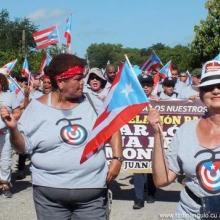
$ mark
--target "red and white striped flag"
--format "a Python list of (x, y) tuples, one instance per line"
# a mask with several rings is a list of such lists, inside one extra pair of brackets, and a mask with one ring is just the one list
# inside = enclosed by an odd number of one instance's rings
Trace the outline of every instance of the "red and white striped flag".
[(42, 49), (46, 48), (51, 45), (59, 43), (58, 36), (57, 27), (55, 26), (53, 26), (39, 31), (38, 32), (34, 32), (32, 35), (34, 39), (36, 44), (36, 48), (38, 49)]
[(141, 68), (143, 72), (144, 71), (147, 74), (151, 74), (149, 73), (153, 70), (152, 69), (162, 66), (162, 63), (159, 57), (160, 56), (156, 56), (158, 55), (153, 51), (149, 58), (147, 59)]

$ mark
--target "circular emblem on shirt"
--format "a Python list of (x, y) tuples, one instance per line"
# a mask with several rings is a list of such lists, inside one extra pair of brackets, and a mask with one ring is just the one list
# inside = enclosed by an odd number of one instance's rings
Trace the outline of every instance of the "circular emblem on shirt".
[(209, 159), (203, 160), (199, 162), (196, 168), (196, 174), (199, 181), (201, 187), (206, 191), (213, 194), (220, 192), (220, 159), (216, 159), (215, 156), (216, 154), (220, 154), (220, 152), (219, 151), (215, 152), (211, 150), (203, 150), (199, 152), (198, 152), (195, 157), (196, 157), (200, 154), (204, 153), (208, 153), (212, 155), (211, 156)]
[(69, 119), (63, 118), (65, 119), (61, 119), (55, 124), (57, 125), (62, 121), (67, 121), (68, 124), (67, 125), (62, 127), (60, 131), (60, 135), (63, 141), (68, 144), (73, 145), (79, 145), (83, 143), (86, 139), (88, 135), (87, 132), (87, 130), (83, 126), (77, 123), (72, 122), (78, 120), (82, 119), (81, 118)]

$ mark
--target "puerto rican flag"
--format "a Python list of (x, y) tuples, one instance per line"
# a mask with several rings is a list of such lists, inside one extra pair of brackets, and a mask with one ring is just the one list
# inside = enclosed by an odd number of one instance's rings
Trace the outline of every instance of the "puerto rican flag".
[(71, 27), (72, 15), (70, 15), (66, 20), (66, 27), (64, 35), (65, 39), (66, 37), (66, 42), (67, 48), (70, 48), (71, 42), (71, 38), (72, 40), (71, 35)]
[(10, 74), (10, 73), (14, 67), (17, 62), (17, 59), (14, 60), (4, 65), (3, 68), (5, 68), (8, 74)]
[(42, 49), (46, 48), (51, 45), (53, 45), (59, 43), (58, 37), (58, 33), (56, 25), (51, 27), (47, 28), (34, 33), (32, 35), (36, 44), (36, 48), (38, 49)]
[(144, 70), (146, 74), (151, 74), (149, 73), (153, 70), (152, 69), (159, 67), (163, 65), (160, 59), (156, 54), (157, 53), (153, 52), (152, 53), (148, 59), (142, 66), (141, 69), (143, 72)]
[(88, 158), (98, 151), (109, 138), (125, 124), (129, 122), (133, 117), (143, 110), (145, 106), (149, 103), (149, 99), (146, 96), (138, 80), (136, 75), (132, 72), (127, 62), (126, 61), (114, 80), (103, 106), (103, 111), (99, 115), (95, 123), (88, 139), (80, 161), (81, 163), (85, 162)]
[(22, 74), (23, 76), (28, 78), (28, 86), (32, 83), (33, 79), (33, 78), (30, 71), (29, 72), (29, 67), (28, 62), (26, 56), (25, 59), (23, 63), (22, 72)]
[(25, 57), (22, 68), (22, 71), (21, 69), (22, 76), (27, 77), (29, 77), (30, 74), (28, 62), (26, 57)]
[(49, 53), (50, 52), (46, 52), (45, 54), (44, 52), (42, 58), (39, 73), (40, 71), (41, 75), (44, 75), (44, 68), (49, 65), (52, 59), (52, 58)]
[(168, 61), (168, 63), (161, 68), (159, 72), (160, 72), (160, 73), (163, 77), (164, 78), (168, 77), (172, 77), (172, 72), (171, 74), (172, 70), (172, 65), (171, 61), (172, 60)]
[(8, 79), (7, 77), (9, 84), (9, 89), (11, 92), (15, 92), (16, 96), (20, 91), (22, 91), (21, 87), (20, 86), (16, 80), (17, 79), (15, 79), (9, 75)]

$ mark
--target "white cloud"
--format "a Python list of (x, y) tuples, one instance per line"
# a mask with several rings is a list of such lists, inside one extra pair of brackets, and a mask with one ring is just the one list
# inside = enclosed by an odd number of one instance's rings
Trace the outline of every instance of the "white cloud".
[(35, 21), (35, 22), (40, 21), (52, 19), (60, 17), (66, 14), (66, 12), (62, 10), (58, 9), (51, 10), (41, 9), (40, 10), (36, 10), (38, 11), (33, 12), (27, 16), (30, 20)]

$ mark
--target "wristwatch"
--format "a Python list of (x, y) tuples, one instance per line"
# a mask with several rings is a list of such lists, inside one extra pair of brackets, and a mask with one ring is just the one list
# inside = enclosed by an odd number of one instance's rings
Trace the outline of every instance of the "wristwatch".
[(123, 160), (123, 157), (121, 157), (113, 156), (112, 159), (115, 159), (121, 162), (123, 162), (124, 158)]

